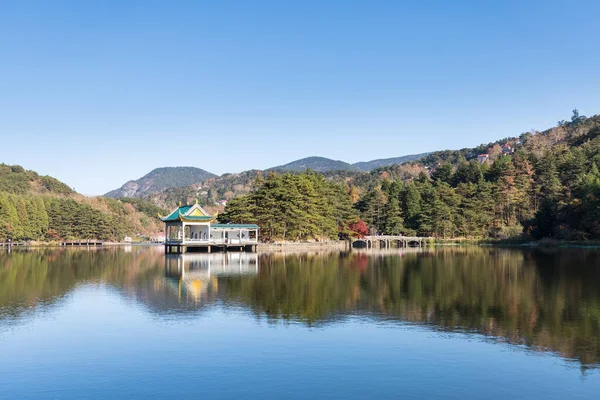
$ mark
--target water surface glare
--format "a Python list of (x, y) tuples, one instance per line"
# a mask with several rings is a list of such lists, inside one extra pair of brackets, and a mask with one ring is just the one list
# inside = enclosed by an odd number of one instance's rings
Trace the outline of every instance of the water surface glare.
[(165, 255), (160, 247), (135, 247), (91, 250), (59, 249), (0, 251), (0, 399), (94, 399), (115, 398), (138, 399), (191, 397), (219, 398), (468, 399), (596, 399), (600, 390), (600, 251), (577, 249), (549, 250), (523, 250), (488, 248), (439, 248), (421, 251), (410, 249), (375, 252), (280, 254), (229, 253)]

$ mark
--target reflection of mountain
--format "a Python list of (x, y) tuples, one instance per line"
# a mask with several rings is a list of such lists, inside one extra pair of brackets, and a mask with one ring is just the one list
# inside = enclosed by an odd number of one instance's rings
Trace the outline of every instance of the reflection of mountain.
[(161, 248), (133, 248), (130, 254), (114, 248), (95, 251), (69, 250), (14, 251), (11, 255), (0, 253), (0, 324), (30, 317), (26, 311), (55, 302), (80, 284), (101, 282), (116, 287), (126, 296), (134, 299), (160, 318), (192, 318), (207, 306), (235, 304), (267, 318), (297, 320), (311, 325), (332, 323), (348, 315), (365, 315), (378, 319), (406, 321), (446, 330), (477, 332), (511, 343), (524, 344), (534, 349), (548, 349), (589, 366), (598, 364), (600, 357), (600, 252), (577, 250), (546, 251), (481, 248), (441, 249), (429, 252), (405, 252), (394, 254), (367, 253), (272, 255), (244, 253), (189, 254), (165, 257)]

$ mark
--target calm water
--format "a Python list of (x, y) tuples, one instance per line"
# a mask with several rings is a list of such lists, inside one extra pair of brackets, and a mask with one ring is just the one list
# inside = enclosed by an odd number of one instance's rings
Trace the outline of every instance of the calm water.
[(204, 255), (165, 256), (160, 247), (134, 247), (125, 249), (0, 251), (0, 399), (201, 398), (291, 398), (554, 399), (598, 399), (600, 389), (600, 252), (587, 250), (510, 250), (490, 248), (457, 248), (418, 252), (409, 250), (374, 253), (277, 255), (235, 253)]

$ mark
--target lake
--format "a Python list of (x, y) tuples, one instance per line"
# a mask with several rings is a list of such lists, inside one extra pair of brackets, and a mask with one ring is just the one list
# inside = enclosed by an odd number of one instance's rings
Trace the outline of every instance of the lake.
[(165, 255), (161, 247), (132, 246), (100, 249), (74, 249), (0, 250), (0, 399), (208, 398), (473, 399), (596, 399), (600, 389), (600, 251), (579, 249), (504, 249), (488, 247), (466, 247), (291, 254), (229, 253)]

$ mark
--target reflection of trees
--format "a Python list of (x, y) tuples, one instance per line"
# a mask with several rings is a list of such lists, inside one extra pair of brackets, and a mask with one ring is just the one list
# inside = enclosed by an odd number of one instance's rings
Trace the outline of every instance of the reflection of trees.
[(475, 331), (515, 343), (556, 351), (566, 357), (578, 359), (586, 365), (600, 362), (600, 287), (600, 260), (598, 253), (581, 251), (545, 253), (538, 251), (510, 251), (497, 249), (471, 248), (467, 249), (445, 249), (430, 253), (409, 253), (401, 257), (368, 256), (364, 253), (353, 253), (350, 257), (324, 256), (317, 258), (302, 256), (271, 258), (262, 261), (259, 277), (253, 280), (231, 279), (227, 281), (225, 298), (249, 304), (254, 311), (272, 318), (298, 319), (311, 324), (325, 321), (333, 317), (351, 313), (374, 314), (390, 319), (404, 320), (451, 330)]
[[(138, 249), (131, 253), (113, 249), (93, 249), (89, 250), (71, 249), (41, 249), (34, 251), (13, 251), (11, 254), (0, 252), (0, 317), (17, 317), (23, 312), (38, 306), (52, 304), (78, 285), (88, 283), (109, 283), (119, 287), (133, 287), (142, 283), (145, 278), (154, 280), (157, 276), (156, 271), (161, 271), (162, 263), (162, 254), (152, 251)], [(155, 271), (148, 276), (143, 275), (149, 271)]]
[(268, 255), (261, 257), (259, 262), (260, 268), (258, 277), (254, 279), (243, 279), (232, 277), (224, 279), (220, 287), (224, 287), (222, 295), (226, 300), (240, 302), (247, 305), (260, 314), (265, 314), (269, 317), (299, 320), (310, 324), (333, 317), (353, 307), (359, 296), (358, 290), (361, 276), (348, 268), (339, 268), (349, 263), (346, 259), (334, 253), (324, 253), (316, 255)]
[[(130, 253), (118, 248), (94, 249), (41, 249), (33, 251), (14, 251), (10, 254), (0, 251), (0, 321), (4, 318), (17, 319), (22, 313), (40, 306), (49, 305), (56, 302), (78, 285), (101, 283), (112, 285), (126, 296), (132, 298), (148, 307), (150, 311), (162, 314), (177, 312), (197, 312), (200, 307), (199, 300), (178, 290), (178, 282), (165, 278), (165, 259), (161, 248), (155, 247), (150, 248), (134, 247)], [(215, 300), (216, 293), (204, 299), (204, 303)]]
[(536, 250), (517, 251), (474, 247), (445, 249), (419, 253), (404, 253), (402, 257), (362, 253), (302, 255), (260, 255), (258, 276), (220, 276), (213, 285), (214, 290), (200, 299), (182, 293), (177, 281), (165, 276), (164, 256), (160, 251), (136, 248), (130, 253), (114, 249), (97, 251), (46, 250), (26, 252), (0, 253), (0, 320), (18, 317), (22, 312), (39, 305), (51, 304), (81, 283), (107, 283), (160, 315), (195, 312), (219, 298), (227, 304), (241, 305), (269, 318), (301, 321), (309, 325), (326, 323), (351, 314), (367, 315), (388, 320), (408, 321), (441, 329), (478, 332), (537, 349), (548, 349), (579, 361), (584, 365), (596, 365), (600, 359), (600, 252), (577, 250), (546, 251)]

